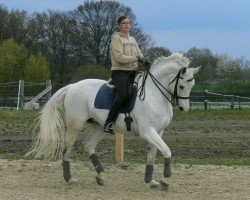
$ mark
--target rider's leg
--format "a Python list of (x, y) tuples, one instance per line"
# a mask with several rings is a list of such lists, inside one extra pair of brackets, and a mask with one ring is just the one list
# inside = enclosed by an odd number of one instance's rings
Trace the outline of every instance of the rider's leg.
[(104, 126), (104, 130), (105, 132), (114, 133), (112, 125), (113, 122), (114, 124), (118, 116), (119, 112), (127, 101), (128, 93), (128, 87), (129, 73), (130, 72), (118, 70), (120, 71), (112, 71), (112, 81), (115, 86), (116, 93), (116, 97), (110, 110), (105, 124)]

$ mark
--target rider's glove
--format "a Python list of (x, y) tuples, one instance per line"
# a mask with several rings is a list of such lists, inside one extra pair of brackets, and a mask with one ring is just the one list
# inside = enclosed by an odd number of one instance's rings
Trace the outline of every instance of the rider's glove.
[(150, 62), (146, 59), (143, 57), (142, 58), (138, 57), (138, 62), (142, 64), (142, 65), (146, 67), (150, 67)]

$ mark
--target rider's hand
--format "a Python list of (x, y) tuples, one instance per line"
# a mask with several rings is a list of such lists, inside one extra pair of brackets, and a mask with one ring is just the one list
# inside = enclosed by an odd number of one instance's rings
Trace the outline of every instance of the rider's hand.
[(150, 65), (150, 62), (146, 59), (143, 57), (142, 58), (138, 57), (138, 62), (147, 67), (151, 66)]

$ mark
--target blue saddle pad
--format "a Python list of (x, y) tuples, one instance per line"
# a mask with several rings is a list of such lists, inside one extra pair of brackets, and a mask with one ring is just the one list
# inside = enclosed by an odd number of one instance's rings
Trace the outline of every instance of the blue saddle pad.
[[(110, 110), (110, 107), (111, 109), (115, 97), (115, 93), (113, 89), (107, 86), (106, 83), (102, 85), (97, 94), (95, 98), (94, 105), (95, 108), (101, 109), (105, 109)], [(134, 87), (132, 93), (130, 101), (127, 104), (120, 112), (121, 113), (130, 113), (132, 110), (134, 106), (137, 94), (137, 89), (138, 88)]]

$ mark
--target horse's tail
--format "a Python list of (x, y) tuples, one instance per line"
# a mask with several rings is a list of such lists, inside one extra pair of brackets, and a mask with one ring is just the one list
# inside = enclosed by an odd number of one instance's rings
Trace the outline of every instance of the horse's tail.
[(40, 156), (49, 157), (61, 157), (64, 146), (65, 134), (65, 125), (64, 120), (62, 115), (63, 113), (62, 109), (64, 105), (65, 96), (70, 87), (70, 85), (67, 86), (62, 88), (55, 93), (46, 104), (42, 110), (39, 119), (40, 130), (36, 141), (34, 145), (30, 151), (25, 155), (33, 155), (36, 157), (42, 157)]

